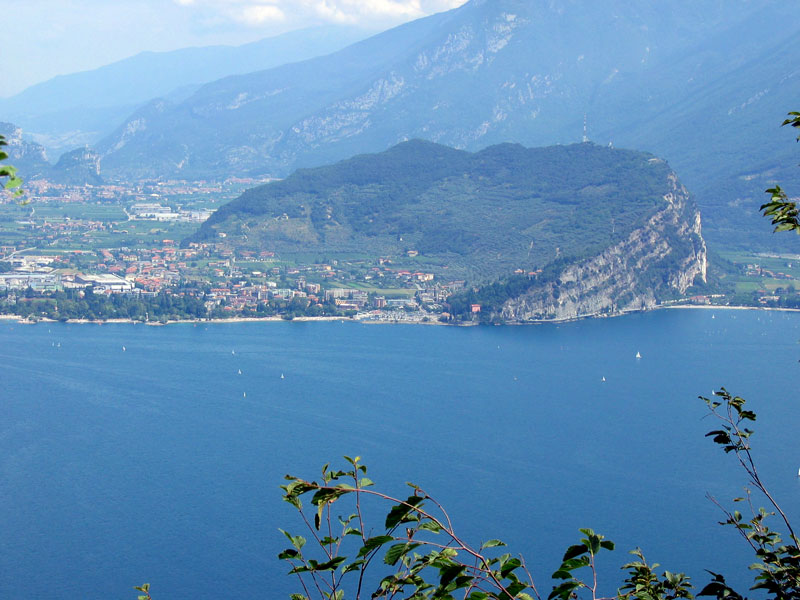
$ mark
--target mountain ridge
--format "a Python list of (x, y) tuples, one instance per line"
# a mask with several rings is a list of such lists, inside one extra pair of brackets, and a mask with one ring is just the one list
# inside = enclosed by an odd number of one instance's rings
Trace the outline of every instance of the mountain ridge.
[(800, 179), (789, 167), (792, 149), (774, 126), (800, 91), (800, 73), (782, 66), (800, 58), (800, 49), (792, 41), (800, 29), (784, 5), (773, 0), (738, 1), (724, 6), (711, 0), (666, 5), (619, 0), (599, 6), (586, 0), (559, 2), (507, 0), (479, 2), (472, 0), (459, 8), (401, 26), (330, 55), (283, 68), (233, 77), (205, 85), (189, 98), (150, 120), (120, 145), (125, 126), (100, 144), (104, 172), (110, 176), (223, 177), (230, 173), (285, 176), (296, 168), (321, 165), (362, 152), (378, 152), (406, 139), (421, 138), (471, 150), (507, 141), (532, 146), (580, 141), (585, 114), (588, 118), (588, 135), (591, 140), (651, 151), (667, 158), (696, 193), (717, 238), (742, 229), (760, 205), (762, 192), (777, 176), (788, 182)]
[(237, 46), (221, 45), (192, 47), (163, 52), (148, 51), (90, 70), (58, 76), (32, 86), (8, 98), (0, 98), (0, 117), (23, 128), (27, 137), (42, 144), (55, 154), (84, 144), (93, 144), (112, 132), (115, 127), (140, 106), (162, 96), (177, 102), (189, 97), (205, 83), (230, 75), (255, 71), (304, 60), (335, 51), (369, 35), (369, 31), (349, 26), (320, 26), (290, 32)]

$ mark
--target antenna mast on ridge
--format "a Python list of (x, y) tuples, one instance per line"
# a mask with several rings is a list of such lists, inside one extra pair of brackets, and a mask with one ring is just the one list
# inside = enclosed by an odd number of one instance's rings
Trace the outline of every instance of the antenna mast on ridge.
[(587, 115), (588, 114), (584, 113), (583, 137), (582, 141), (585, 143), (589, 142), (588, 134), (587, 119)]

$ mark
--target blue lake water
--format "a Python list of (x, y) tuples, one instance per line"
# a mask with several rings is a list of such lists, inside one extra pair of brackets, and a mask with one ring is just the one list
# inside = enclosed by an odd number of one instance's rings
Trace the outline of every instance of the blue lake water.
[(702, 436), (714, 426), (697, 397), (723, 385), (748, 399), (759, 415), (754, 443), (762, 474), (790, 513), (800, 518), (797, 378), (800, 332), (800, 314), (752, 311), (673, 310), (556, 325), (466, 328), (362, 325), (348, 322), (211, 324), (150, 327), (139, 325), (0, 324), (0, 598), (135, 598), (132, 586), (150, 581), (156, 598), (284, 598), (297, 587), (275, 555), (286, 545), (278, 527), (300, 532), (301, 525), (277, 489), (287, 472), (315, 478), (322, 464), (345, 454), (362, 456), (379, 488), (404, 495), (403, 481), (414, 480), (448, 507), (457, 528), (472, 542), (499, 537), (525, 556), (545, 593), (562, 551), (578, 539), (578, 527), (592, 527), (617, 543), (619, 550), (607, 558), (607, 593), (612, 593), (627, 550), (641, 545), (648, 559), (706, 582), (703, 569), (723, 571), (744, 589), (751, 582), (743, 568), (752, 561), (734, 531), (716, 525), (722, 514), (704, 497), (708, 492), (725, 501), (739, 494), (746, 480), (733, 461)]

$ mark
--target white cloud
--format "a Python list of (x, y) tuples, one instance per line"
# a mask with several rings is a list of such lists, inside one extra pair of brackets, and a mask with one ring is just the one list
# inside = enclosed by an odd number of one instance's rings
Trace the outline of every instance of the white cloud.
[(281, 22), (285, 20), (286, 16), (283, 10), (277, 6), (265, 4), (257, 4), (253, 5), (244, 5), (239, 12), (235, 13), (237, 20), (246, 24), (259, 26), (268, 23)]
[(207, 21), (231, 21), (255, 26), (266, 25), (279, 22), (301, 26), (317, 23), (348, 23), (367, 27), (379, 24), (397, 24), (462, 5), (467, 0), (173, 0), (178, 4), (195, 13)]

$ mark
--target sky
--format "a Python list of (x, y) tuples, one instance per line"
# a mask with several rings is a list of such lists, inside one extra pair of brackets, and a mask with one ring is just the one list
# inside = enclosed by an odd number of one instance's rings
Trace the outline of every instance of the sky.
[(58, 75), (92, 69), (133, 55), (145, 50), (164, 51), (186, 47), (221, 44), (238, 45), (285, 32), (321, 24), (339, 23), (360, 26), (377, 32), (414, 19), (460, 6), (467, 0), (0, 0), (0, 8), (4, 22), (0, 39), (0, 97), (11, 96), (31, 85)]

